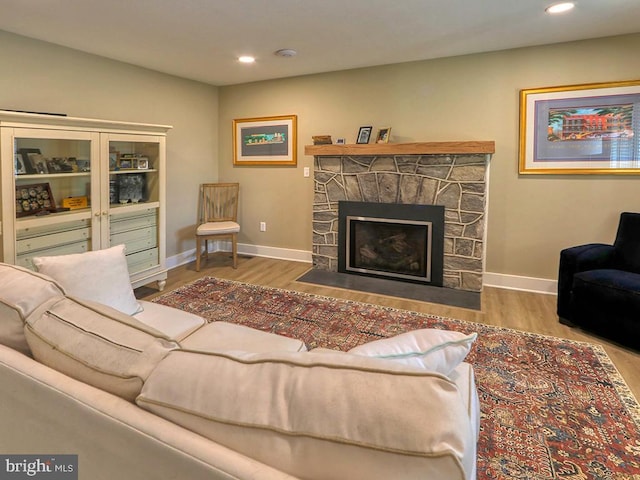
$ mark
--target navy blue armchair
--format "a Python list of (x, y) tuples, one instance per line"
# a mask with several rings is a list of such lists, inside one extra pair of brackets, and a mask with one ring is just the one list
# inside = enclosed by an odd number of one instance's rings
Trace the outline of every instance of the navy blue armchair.
[(640, 351), (640, 213), (623, 212), (620, 217), (617, 234), (613, 245), (594, 243), (568, 248), (561, 251), (559, 269), (557, 311), (561, 323), (571, 326), (577, 326)]

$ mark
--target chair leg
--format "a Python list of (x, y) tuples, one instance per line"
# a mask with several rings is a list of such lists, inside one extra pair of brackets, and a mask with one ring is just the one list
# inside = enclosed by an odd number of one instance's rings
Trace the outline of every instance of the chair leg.
[(237, 270), (237, 235), (233, 233), (232, 238), (232, 248), (233, 268)]
[(196, 237), (196, 271), (198, 272), (200, 271), (200, 267), (201, 247), (201, 241), (200, 237)]

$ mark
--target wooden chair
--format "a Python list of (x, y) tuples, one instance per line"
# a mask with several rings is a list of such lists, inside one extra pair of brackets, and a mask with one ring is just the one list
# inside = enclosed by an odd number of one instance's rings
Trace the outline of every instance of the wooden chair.
[(237, 222), (237, 214), (239, 187), (239, 183), (207, 183), (200, 186), (200, 195), (198, 209), (198, 223), (196, 231), (196, 271), (200, 271), (200, 261), (202, 254), (202, 243), (204, 239), (205, 255), (209, 256), (208, 240), (231, 239), (232, 245), (233, 268), (237, 268), (237, 235), (240, 230), (240, 226)]

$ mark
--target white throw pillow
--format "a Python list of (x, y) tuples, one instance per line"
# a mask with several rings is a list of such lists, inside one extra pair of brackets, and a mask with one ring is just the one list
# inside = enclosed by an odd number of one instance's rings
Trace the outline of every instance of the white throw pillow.
[(104, 304), (130, 315), (140, 312), (142, 308), (136, 299), (132, 288), (125, 256), (125, 245), (118, 245), (111, 248), (77, 254), (54, 256), (34, 257), (33, 262), (38, 272), (43, 273), (51, 277), (62, 285), (68, 295)]
[(349, 350), (349, 353), (390, 360), (424, 368), (447, 375), (459, 365), (468, 354), (477, 336), (477, 332), (467, 335), (459, 332), (435, 329), (422, 329), (404, 333), (396, 336), (375, 341), (361, 345)]

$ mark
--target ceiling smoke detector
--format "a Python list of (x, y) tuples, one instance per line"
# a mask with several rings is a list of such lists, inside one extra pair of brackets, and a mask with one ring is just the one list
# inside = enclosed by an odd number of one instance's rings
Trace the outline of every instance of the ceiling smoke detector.
[(292, 49), (280, 49), (275, 52), (275, 55), (278, 56), (287, 58), (296, 56), (297, 55), (297, 51)]

